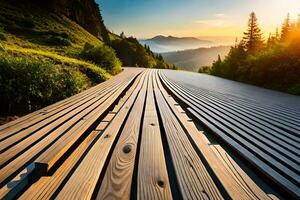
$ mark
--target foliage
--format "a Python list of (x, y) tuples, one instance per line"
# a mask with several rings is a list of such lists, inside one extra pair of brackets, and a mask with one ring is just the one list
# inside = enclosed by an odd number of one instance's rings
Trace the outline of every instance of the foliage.
[(86, 60), (91, 61), (98, 65), (98, 66), (102, 67), (112, 73), (115, 74), (121, 71), (121, 63), (119, 59), (117, 58), (115, 53), (113, 49), (109, 47), (104, 45), (102, 46), (94, 46), (88, 43), (86, 43), (83, 49), (80, 54), (80, 57)]
[(211, 67), (209, 66), (202, 66), (198, 69), (198, 73), (202, 73), (209, 74), (211, 69)]
[(48, 45), (61, 46), (67, 46), (71, 45), (71, 42), (67, 39), (60, 36), (50, 36), (49, 38), (45, 39), (44, 43)]
[(112, 40), (110, 44), (112, 48), (116, 51), (118, 57), (122, 62), (124, 66), (134, 66), (148, 68), (152, 68), (171, 69), (173, 66), (166, 63), (161, 55), (157, 54), (159, 55), (153, 53), (148, 46), (143, 47), (137, 40), (136, 38), (130, 37), (126, 38), (125, 34), (122, 32), (119, 38)]
[(6, 37), (4, 33), (0, 32), (0, 41), (6, 41)]
[[(293, 94), (300, 95), (300, 77), (299, 79), (300, 71), (300, 25), (298, 26), (294, 26), (288, 31), (290, 32), (287, 37), (284, 32), (281, 35), (281, 41), (277, 33), (269, 38), (268, 45), (264, 48), (260, 48), (259, 51), (247, 51), (247, 46), (242, 42), (238, 45), (231, 48), (230, 52), (223, 62), (219, 59), (213, 63), (212, 69), (210, 70), (210, 74), (235, 80), (249, 83), (269, 88), (287, 92)], [(287, 18), (284, 24), (289, 23), (289, 18)]]
[(40, 108), (77, 93), (88, 87), (88, 80), (86, 76), (79, 71), (70, 68), (54, 65), (54, 63), (49, 61), (42, 61), (38, 59), (11, 56), (5, 53), (0, 53), (0, 77), (1, 115), (16, 113), (26, 113)]

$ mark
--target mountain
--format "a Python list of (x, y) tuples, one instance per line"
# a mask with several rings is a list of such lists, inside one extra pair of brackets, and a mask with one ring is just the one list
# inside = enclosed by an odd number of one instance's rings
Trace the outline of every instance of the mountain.
[(55, 13), (59, 15), (62, 15), (67, 17), (81, 26), (96, 37), (104, 40), (108, 39), (108, 32), (105, 27), (100, 11), (99, 6), (94, 0), (42, 0), (44, 1), (36, 0), (12, 0), (14, 4), (24, 7), (25, 6), (31, 7), (32, 5), (36, 5), (42, 8)]
[(189, 71), (197, 71), (200, 66), (208, 65), (212, 64), (214, 60), (216, 60), (218, 55), (219, 55), (223, 58), (227, 55), (230, 49), (230, 46), (218, 46), (220, 47), (202, 48), (173, 52), (163, 53), (161, 54), (166, 61), (173, 64), (177, 65), (181, 69), (183, 69)]
[(201, 47), (210, 47), (213, 43), (212, 41), (206, 40), (201, 40), (197, 38), (191, 37), (176, 37), (170, 36), (166, 37), (161, 35), (149, 39), (143, 40), (138, 40), (141, 44), (149, 46), (151, 50), (157, 53), (161, 53), (166, 52), (184, 50), (189, 49), (193, 49)]

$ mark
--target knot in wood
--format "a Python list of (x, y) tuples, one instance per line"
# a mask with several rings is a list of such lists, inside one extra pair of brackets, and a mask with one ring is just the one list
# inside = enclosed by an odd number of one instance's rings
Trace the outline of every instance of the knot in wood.
[(164, 181), (160, 180), (159, 179), (157, 183), (159, 187), (164, 187), (165, 185)]
[(131, 146), (129, 145), (125, 145), (123, 148), (123, 152), (126, 154), (130, 152), (131, 150)]
[(152, 123), (149, 125), (154, 126), (155, 126), (155, 123)]

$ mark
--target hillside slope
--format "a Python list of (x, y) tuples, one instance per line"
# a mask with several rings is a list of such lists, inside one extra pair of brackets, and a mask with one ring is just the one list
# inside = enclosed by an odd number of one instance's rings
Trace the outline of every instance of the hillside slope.
[(82, 91), (109, 78), (110, 74), (104, 69), (106, 66), (97, 65), (83, 59), (79, 56), (87, 42), (95, 46), (104, 47), (104, 43), (101, 38), (93, 35), (78, 24), (67, 17), (44, 7), (39, 7), (38, 4), (34, 4), (29, 1), (23, 4), (13, 2), (1, 1), (0, 4), (0, 87), (1, 109), (0, 116), (15, 115), (22, 115), (40, 108)]

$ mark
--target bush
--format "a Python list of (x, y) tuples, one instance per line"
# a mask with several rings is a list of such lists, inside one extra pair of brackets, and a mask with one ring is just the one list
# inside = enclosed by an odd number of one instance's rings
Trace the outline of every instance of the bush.
[(110, 72), (110, 73), (115, 74), (121, 71), (121, 63), (119, 59), (117, 57), (113, 49), (104, 45), (102, 46), (96, 46), (96, 47), (88, 43), (86, 43), (83, 49), (80, 54), (80, 57), (86, 60), (90, 61), (103, 68)]
[(5, 50), (3, 46), (2, 46), (0, 42), (0, 53), (5, 52)]
[(6, 37), (5, 37), (4, 33), (1, 33), (0, 31), (0, 41), (6, 41)]
[(44, 42), (48, 45), (59, 46), (67, 46), (71, 45), (71, 43), (69, 39), (59, 36), (52, 36), (48, 37)]
[(33, 19), (27, 18), (22, 18), (17, 20), (16, 19), (16, 24), (21, 27), (24, 28), (33, 29), (35, 26), (33, 21), (31, 20)]
[(30, 112), (41, 108), (77, 93), (88, 87), (89, 82), (86, 76), (79, 71), (76, 71), (68, 68), (64, 68), (55, 65), (51, 62), (47, 61), (41, 61), (37, 59), (31, 58), (12, 57), (4, 53), (0, 53), (0, 83), (1, 115), (10, 115)]
[(211, 70), (211, 67), (207, 66), (203, 66), (198, 69), (198, 73), (204, 73), (209, 74)]
[(90, 66), (83, 66), (85, 67), (81, 67), (80, 71), (86, 75), (94, 85), (102, 82), (109, 79), (109, 75), (106, 72), (106, 71), (101, 68), (94, 66), (96, 67)]

